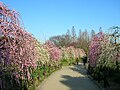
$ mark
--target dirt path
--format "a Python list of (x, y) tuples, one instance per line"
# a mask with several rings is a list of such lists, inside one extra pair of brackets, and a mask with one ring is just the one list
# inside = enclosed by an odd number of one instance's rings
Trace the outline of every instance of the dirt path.
[(38, 90), (101, 90), (87, 77), (86, 72), (86, 71), (81, 64), (77, 66), (73, 66), (65, 67), (62, 69), (54, 73), (43, 82), (37, 89)]

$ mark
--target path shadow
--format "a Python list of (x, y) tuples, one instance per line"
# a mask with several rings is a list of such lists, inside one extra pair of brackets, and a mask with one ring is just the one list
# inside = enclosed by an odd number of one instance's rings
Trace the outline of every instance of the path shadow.
[(78, 64), (80, 65), (75, 65), (74, 67), (70, 67), (71, 70), (72, 68), (72, 70), (82, 74), (85, 75), (87, 75), (87, 71), (82, 64)]
[(89, 90), (89, 88), (87, 89), (85, 89), (86, 85), (86, 81), (85, 83), (86, 80), (84, 80), (88, 78), (84, 77), (72, 77), (68, 75), (64, 75), (61, 77), (66, 79), (64, 80), (59, 81), (65, 85), (71, 89), (69, 90)]
[(71, 89), (69, 90), (96, 90), (96, 88), (92, 82), (91, 82), (87, 76), (86, 72), (86, 68), (85, 70), (84, 67), (81, 65), (77, 65), (73, 67), (71, 67), (69, 68), (76, 72), (80, 73), (80, 76), (74, 76), (66, 75), (62, 75), (62, 78), (64, 78), (64, 80), (59, 81), (65, 85)]

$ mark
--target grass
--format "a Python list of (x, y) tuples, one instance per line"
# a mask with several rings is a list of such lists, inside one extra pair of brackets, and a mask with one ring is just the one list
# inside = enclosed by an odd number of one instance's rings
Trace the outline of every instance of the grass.
[[(40, 84), (46, 78), (49, 77), (53, 72), (61, 68), (60, 67), (59, 68), (55, 68), (54, 66), (53, 67), (49, 67), (50, 66), (42, 67), (38, 69), (34, 72), (34, 77), (36, 78), (34, 79), (34, 84), (32, 83), (29, 84), (28, 90), (35, 90), (36, 87), (38, 87)], [(38, 75), (36, 75), (37, 73), (41, 73), (39, 74), (40, 79), (37, 78)], [(36, 74), (35, 74), (36, 73)]]

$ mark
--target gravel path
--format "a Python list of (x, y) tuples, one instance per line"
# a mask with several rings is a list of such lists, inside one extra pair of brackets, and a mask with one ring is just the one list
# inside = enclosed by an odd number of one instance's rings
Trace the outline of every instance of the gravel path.
[(95, 85), (97, 84), (95, 84), (87, 77), (86, 72), (86, 71), (82, 65), (83, 64), (80, 64), (76, 66), (71, 66), (62, 68), (62, 69), (57, 71), (50, 76), (44, 81), (40, 84), (40, 86), (35, 90), (101, 90)]

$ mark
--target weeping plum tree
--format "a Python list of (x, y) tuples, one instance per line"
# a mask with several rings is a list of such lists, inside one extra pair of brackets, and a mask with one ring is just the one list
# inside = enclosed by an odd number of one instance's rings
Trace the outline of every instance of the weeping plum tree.
[(49, 53), (47, 49), (45, 49), (44, 45), (42, 45), (38, 40), (36, 43), (37, 52), (38, 56), (37, 65), (41, 67), (44, 63), (45, 64), (49, 63), (50, 59), (50, 57)]
[(60, 60), (61, 56), (61, 49), (56, 46), (53, 42), (49, 41), (47, 41), (43, 46), (44, 48), (48, 50), (50, 56), (50, 60), (53, 60), (51, 61), (56, 62)]
[[(107, 81), (106, 77), (110, 77), (111, 74), (111, 76), (115, 75), (115, 79), (120, 74), (118, 74), (120, 70), (119, 68), (120, 62), (120, 36), (119, 27), (113, 27), (109, 29), (113, 30), (109, 33), (111, 34), (102, 34), (98, 35), (98, 34), (94, 36), (90, 44), (89, 49), (89, 63), (91, 67), (95, 67), (94, 68), (93, 72), (95, 69), (98, 70), (98, 76), (99, 78), (97, 79), (100, 79), (99, 74), (100, 76), (100, 72), (102, 72), (104, 76), (104, 84), (105, 88), (107, 84), (109, 87), (109, 85)], [(95, 74), (96, 73), (97, 75), (97, 72), (93, 73)], [(115, 72), (116, 71), (118, 72)]]
[(98, 59), (101, 52), (101, 41), (103, 40), (104, 36), (105, 35), (101, 32), (100, 32), (93, 37), (89, 46), (89, 60), (90, 66), (95, 67)]
[[(14, 84), (13, 80), (20, 85), (19, 79), (21, 79), (27, 81), (30, 79), (32, 79), (30, 75), (31, 74), (33, 69), (36, 68), (37, 53), (36, 46), (36, 39), (29, 33), (25, 31), (22, 23), (21, 24), (21, 19), (19, 15), (19, 13), (14, 10), (10, 10), (7, 6), (2, 3), (0, 3), (0, 34), (1, 32), (0, 39), (0, 78), (0, 89), (5, 89), (7, 86), (4, 85), (8, 85), (9, 88), (9, 84), (10, 84), (12, 88)], [(8, 83), (6, 80), (8, 77), (10, 81)]]
[(114, 47), (114, 52), (113, 57), (114, 55), (114, 61), (117, 67), (116, 66), (117, 73), (119, 70), (120, 56), (120, 27), (116, 26), (109, 28), (114, 32), (110, 33), (110, 38), (111, 46)]

